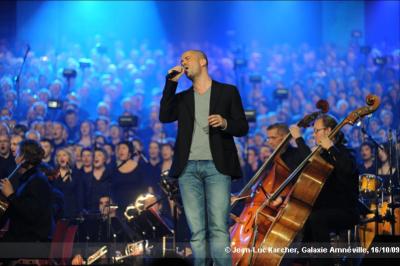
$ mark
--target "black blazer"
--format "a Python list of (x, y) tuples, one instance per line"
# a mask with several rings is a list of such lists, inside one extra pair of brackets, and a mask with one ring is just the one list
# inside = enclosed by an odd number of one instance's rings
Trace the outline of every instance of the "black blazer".
[(52, 190), (47, 178), (37, 167), (29, 169), (29, 170), (19, 177), (19, 186), (16, 188), (14, 193), (8, 197), (9, 207), (5, 214), (9, 219), (9, 228), (2, 241), (16, 242), (23, 241), (45, 241), (49, 240), (51, 236), (53, 223), (54, 223), (52, 215), (52, 193), (51, 195)]
[[(210, 127), (209, 134), (211, 153), (215, 164), (218, 171), (223, 174), (228, 175), (235, 179), (241, 177), (242, 173), (233, 136), (240, 137), (246, 135), (249, 129), (239, 93), (235, 86), (217, 82), (213, 80), (211, 88), (210, 107), (210, 114), (218, 114), (227, 120), (227, 126), (226, 130)], [(194, 91), (192, 87), (175, 95), (178, 83), (167, 79), (164, 89), (160, 105), (160, 111), (159, 118), (162, 123), (169, 123), (178, 120), (178, 131), (174, 151), (174, 158), (169, 175), (175, 177), (179, 177), (188, 162), (194, 127)]]

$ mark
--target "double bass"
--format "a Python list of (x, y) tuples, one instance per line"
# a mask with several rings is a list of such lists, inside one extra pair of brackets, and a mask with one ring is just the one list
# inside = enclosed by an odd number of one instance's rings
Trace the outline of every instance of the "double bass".
[[(254, 236), (255, 239), (253, 247), (257, 249), (271, 248), (275, 250), (281, 250), (281, 253), (251, 253), (248, 265), (279, 265), (285, 254), (285, 249), (291, 245), (298, 232), (302, 229), (312, 210), (313, 205), (318, 197), (327, 177), (333, 169), (332, 165), (328, 163), (320, 157), (321, 146), (318, 146), (290, 175), (261, 206), (260, 210), (278, 197), (281, 192), (287, 189), (288, 185), (296, 180), (290, 191), (288, 196), (285, 201), (281, 206), (278, 213), (275, 217), (270, 217), (270, 225), (266, 234), (262, 234), (262, 237)], [(343, 126), (348, 124), (353, 125), (361, 118), (376, 111), (380, 104), (380, 99), (374, 95), (368, 95), (366, 100), (367, 106), (362, 107), (352, 112), (341, 122), (335, 127), (329, 135), (330, 140), (335, 137)]]
[[(260, 212), (260, 207), (289, 175), (290, 170), (279, 156), (284, 147), (286, 147), (292, 135), (289, 133), (272, 153), (268, 160), (266, 160), (253, 177), (238, 195), (238, 199), (245, 199), (245, 206), (239, 217), (234, 217), (235, 223), (230, 232), (231, 240), (231, 246), (232, 250), (240, 250), (244, 252), (233, 252), (232, 257), (233, 265), (249, 265), (250, 255), (244, 250), (254, 244), (255, 224), (257, 224), (258, 232), (262, 233), (266, 233), (271, 224), (272, 218), (277, 215), (277, 209), (266, 207)], [(321, 113), (326, 113), (329, 107), (328, 103), (323, 100), (317, 102), (316, 107), (321, 111), (314, 112), (304, 117), (297, 125), (304, 128), (308, 127)], [(287, 187), (281, 191), (280, 195), (285, 196), (289, 191), (291, 187)], [(267, 175), (263, 175), (272, 163), (272, 167)], [(232, 209), (237, 202), (237, 201), (232, 204)], [(264, 179), (260, 177), (265, 176)]]

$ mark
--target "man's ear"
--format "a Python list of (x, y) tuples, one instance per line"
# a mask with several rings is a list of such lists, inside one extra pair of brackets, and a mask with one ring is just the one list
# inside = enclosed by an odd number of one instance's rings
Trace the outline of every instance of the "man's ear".
[(200, 65), (203, 67), (207, 65), (207, 62), (205, 58), (201, 58), (200, 61)]

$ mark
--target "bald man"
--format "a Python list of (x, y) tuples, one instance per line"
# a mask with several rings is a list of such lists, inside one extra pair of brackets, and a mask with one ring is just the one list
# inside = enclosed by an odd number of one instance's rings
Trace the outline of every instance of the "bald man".
[[(248, 131), (248, 125), (238, 90), (235, 86), (221, 83), (211, 79), (208, 70), (208, 59), (204, 52), (197, 50), (190, 50), (183, 53), (180, 60), (180, 65), (171, 68), (167, 77), (161, 101), (159, 118), (161, 122), (167, 123), (178, 121), (178, 133), (174, 150), (174, 158), (169, 174), (174, 177), (179, 178), (179, 186), (186, 216), (191, 232), (191, 245), (196, 265), (205, 265), (209, 252), (216, 265), (231, 265), (231, 259), (230, 254), (225, 252), (225, 248), (230, 246), (228, 227), (228, 219), (230, 208), (231, 179), (240, 178), (242, 174), (236, 148), (233, 137), (241, 137), (246, 135)], [(178, 81), (184, 74), (192, 83), (192, 87), (182, 92), (176, 94)]]

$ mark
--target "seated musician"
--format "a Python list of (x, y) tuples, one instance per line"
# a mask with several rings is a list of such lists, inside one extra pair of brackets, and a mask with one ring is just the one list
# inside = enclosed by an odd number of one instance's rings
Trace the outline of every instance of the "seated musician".
[[(5, 178), (0, 180), (0, 189), (1, 193), (6, 199), (8, 207), (2, 218), (3, 221), (8, 219), (9, 223), (9, 228), (0, 242), (26, 242), (47, 242), (51, 236), (53, 223), (51, 197), (51, 187), (46, 176), (40, 171), (39, 166), (43, 158), (44, 152), (39, 143), (33, 140), (23, 140), (18, 146), (16, 153), (15, 161), (20, 167), (11, 178)], [(3, 247), (0, 252), (0, 258), (11, 257), (9, 256), (22, 258), (25, 257), (42, 255), (47, 258), (49, 250), (41, 250), (42, 254), (25, 254), (27, 250), (19, 250), (21, 254), (10, 255), (10, 252), (14, 252), (19, 249), (12, 248), (8, 249)], [(16, 178), (18, 182), (14, 182)]]
[[(280, 123), (276, 123), (271, 125), (267, 129), (267, 140), (270, 147), (274, 150), (279, 146), (284, 139), (287, 134), (291, 133), (296, 143), (297, 148), (289, 143), (284, 147), (282, 147), (279, 155), (287, 167), (289, 168), (290, 172), (294, 170), (306, 157), (310, 153), (310, 149), (308, 147), (305, 143), (303, 138), (300, 138), (300, 128), (294, 125), (289, 128), (286, 124)], [(283, 201), (284, 192), (281, 197), (280, 195), (277, 199), (270, 204), (273, 206), (279, 206)], [(230, 200), (233, 201), (238, 200), (235, 196)], [(273, 193), (273, 191), (269, 191), (269, 193)]]
[[(99, 198), (98, 208), (99, 212), (98, 215), (86, 217), (84, 222), (80, 224), (75, 248), (75, 255), (72, 260), (72, 265), (82, 265), (84, 261), (82, 254), (87, 253), (88, 257), (102, 246), (109, 244), (114, 250), (108, 250), (107, 257), (112, 257), (120, 253), (120, 250), (125, 250), (126, 243), (131, 242), (139, 237), (134, 236), (123, 220), (118, 217), (117, 212), (117, 208), (113, 204), (112, 200), (108, 195), (104, 195)], [(90, 241), (90, 247), (85, 253), (82, 249), (82, 245), (85, 240)], [(102, 261), (108, 263), (103, 256)], [(108, 227), (110, 223), (110, 229)]]
[[(328, 138), (329, 135), (336, 126), (337, 122), (334, 118), (328, 115), (324, 114), (317, 119), (314, 124), (314, 133), (315, 143), (322, 147), (321, 155), (324, 160), (331, 164), (334, 168), (330, 175), (326, 178), (326, 181), (315, 203), (311, 214), (304, 227), (303, 234), (304, 234), (303, 243), (311, 243), (323, 245), (329, 245), (331, 232), (348, 229), (358, 223), (359, 215), (357, 206), (358, 200), (358, 174), (355, 157), (352, 152), (345, 146), (345, 140), (341, 131), (333, 141)], [(310, 265), (333, 265), (332, 260), (312, 260)], [(301, 136), (292, 136), (298, 138)]]

